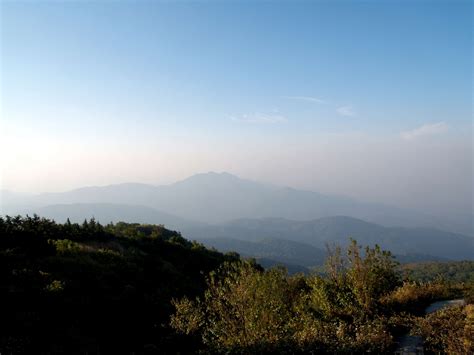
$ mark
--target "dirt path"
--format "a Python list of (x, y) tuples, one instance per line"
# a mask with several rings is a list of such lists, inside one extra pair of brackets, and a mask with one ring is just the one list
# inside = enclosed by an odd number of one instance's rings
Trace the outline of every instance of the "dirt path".
[[(394, 353), (399, 354), (409, 355), (424, 354), (423, 345), (423, 341), (422, 337), (417, 336), (413, 336), (407, 333), (397, 338), (397, 347)], [(438, 301), (433, 303), (426, 307), (424, 313), (429, 314), (443, 308), (448, 307), (460, 305), (464, 305), (465, 301), (462, 299), (454, 299), (452, 300), (448, 300)]]

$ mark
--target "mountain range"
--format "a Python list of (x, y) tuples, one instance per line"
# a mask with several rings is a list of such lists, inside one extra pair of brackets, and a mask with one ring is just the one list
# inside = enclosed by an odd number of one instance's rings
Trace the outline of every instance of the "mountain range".
[(68, 219), (72, 222), (80, 223), (87, 219), (93, 218), (104, 224), (112, 222), (113, 223), (122, 221), (132, 223), (158, 224), (165, 225), (170, 229), (179, 230), (186, 228), (202, 226), (202, 223), (187, 220), (165, 212), (162, 212), (150, 207), (138, 205), (130, 205), (106, 203), (76, 203), (72, 204), (58, 204), (24, 210), (22, 214), (28, 214), (30, 215), (37, 214), (43, 217), (50, 218), (62, 223)]
[(93, 217), (102, 223), (121, 221), (143, 223), (162, 224), (169, 228), (181, 231), (187, 238), (200, 240), (205, 244), (225, 251), (235, 250), (243, 255), (257, 257), (262, 260), (304, 267), (319, 264), (324, 256), (325, 244), (330, 243), (345, 244), (351, 235), (363, 245), (377, 243), (404, 258), (434, 259), (439, 258), (455, 259), (472, 258), (474, 254), (473, 221), (472, 211), (456, 216), (433, 216), (420, 212), (379, 204), (363, 202), (346, 197), (325, 195), (320, 193), (270, 185), (243, 179), (227, 173), (211, 173), (195, 175), (173, 184), (160, 186), (132, 183), (95, 187), (86, 187), (59, 193), (44, 193), (35, 195), (19, 194), (4, 190), (0, 192), (0, 214), (36, 214), (62, 222), (68, 218), (74, 222), (81, 222), (86, 218)]
[[(335, 216), (306, 221), (296, 221), (272, 218), (264, 219), (248, 219), (236, 220), (225, 224), (193, 227), (183, 230), (185, 234), (209, 246), (213, 246), (224, 251), (232, 249), (243, 254), (248, 254), (249, 247), (244, 244), (237, 244), (236, 240), (261, 243), (270, 239), (287, 240), (297, 243), (300, 257), (285, 261), (293, 263), (298, 259), (300, 265), (305, 266), (318, 265), (321, 253), (314, 253), (314, 247), (323, 253), (327, 246), (336, 245), (346, 245), (351, 238), (356, 239), (360, 245), (372, 245), (377, 244), (397, 255), (404, 261), (451, 259), (472, 259), (474, 255), (474, 238), (467, 236), (431, 228), (425, 228), (387, 227), (346, 216)], [(255, 252), (253, 256), (271, 258), (285, 263), (282, 257), (284, 248), (279, 256)], [(315, 256), (311, 262), (311, 258), (303, 258), (302, 255), (306, 255), (306, 250), (310, 250)]]
[(468, 211), (464, 214), (454, 216), (433, 216), (420, 212), (379, 204), (362, 202), (346, 197), (326, 195), (314, 192), (270, 185), (243, 179), (227, 173), (210, 173), (194, 175), (184, 180), (168, 185), (157, 186), (142, 184), (130, 183), (97, 187), (86, 187), (59, 193), (44, 193), (36, 195), (22, 195), (3, 190), (0, 196), (2, 204), (2, 213), (24, 212), (51, 205), (78, 204), (111, 204), (143, 206), (187, 220), (211, 224), (217, 224), (244, 218), (262, 218), (275, 217), (301, 221), (333, 216), (344, 215), (387, 226), (418, 227), (431, 227), (474, 236), (472, 211)]
[(217, 249), (222, 252), (227, 252), (234, 251), (245, 257), (251, 257), (256, 259), (262, 266), (267, 267), (278, 265), (285, 265), (291, 273), (302, 272), (308, 272), (312, 267), (322, 265), (324, 262), (326, 254), (325, 250), (313, 246), (305, 243), (296, 242), (291, 240), (268, 238), (250, 241), (246, 240), (226, 238), (200, 238), (199, 241), (208, 247)]

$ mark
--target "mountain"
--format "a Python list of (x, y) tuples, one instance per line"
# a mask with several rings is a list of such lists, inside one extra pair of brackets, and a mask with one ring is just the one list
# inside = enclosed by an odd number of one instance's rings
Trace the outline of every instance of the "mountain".
[(287, 266), (292, 266), (293, 270), (298, 265), (300, 271), (322, 264), (325, 258), (325, 251), (308, 244), (288, 240), (274, 239), (269, 238), (253, 241), (224, 238), (199, 239), (200, 242), (208, 247), (212, 247), (222, 252), (234, 251), (245, 257), (255, 257), (259, 262), (263, 261), (262, 265), (266, 266), (280, 264)]
[(103, 224), (121, 222), (155, 224), (160, 224), (165, 226), (170, 229), (177, 230), (186, 227), (186, 228), (202, 226), (202, 223), (194, 222), (144, 206), (134, 205), (127, 205), (104, 203), (80, 203), (76, 204), (61, 204), (35, 208), (28, 210), (23, 213), (31, 215), (36, 214), (43, 217), (54, 219), (59, 223), (63, 223), (69, 218), (71, 222), (76, 222), (81, 223), (86, 219), (95, 218), (95, 220)]
[(237, 219), (248, 218), (263, 218), (276, 217), (301, 221), (340, 215), (348, 216), (387, 226), (420, 227), (431, 227), (474, 236), (472, 214), (439, 217), (427, 215), (417, 211), (408, 210), (379, 204), (367, 203), (344, 197), (324, 195), (320, 193), (270, 185), (246, 180), (227, 173), (210, 173), (198, 174), (170, 185), (156, 186), (141, 184), (122, 184), (99, 187), (86, 187), (61, 193), (48, 193), (26, 196), (17, 196), (13, 194), (2, 196), (2, 213), (60, 204), (94, 203), (105, 203), (146, 206), (184, 219), (214, 224), (218, 224)]
[(346, 244), (351, 236), (363, 245), (371, 245), (378, 244), (384, 248), (402, 256), (413, 257), (442, 258), (458, 260), (474, 258), (474, 238), (459, 234), (447, 232), (431, 228), (415, 228), (387, 227), (345, 216), (335, 216), (306, 221), (297, 221), (278, 218), (256, 219), (242, 219), (215, 226), (207, 226), (187, 229), (183, 231), (188, 238), (207, 241), (211, 238), (218, 238), (237, 239), (254, 242), (267, 238), (285, 240), (296, 242), (305, 243), (322, 250), (328, 244)]

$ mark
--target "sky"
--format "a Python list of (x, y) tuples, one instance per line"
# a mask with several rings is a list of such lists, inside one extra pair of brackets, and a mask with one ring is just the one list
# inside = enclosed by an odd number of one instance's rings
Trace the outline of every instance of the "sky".
[(62, 191), (82, 186), (132, 182), (156, 184), (169, 183), (200, 172), (225, 171), (250, 179), (423, 210), (457, 213), (472, 212), (473, 192), (472, 35), (472, 2), (464, 1), (353, 1), (6, 1), (0, 2), (1, 75), (0, 144), (0, 188), (21, 192)]

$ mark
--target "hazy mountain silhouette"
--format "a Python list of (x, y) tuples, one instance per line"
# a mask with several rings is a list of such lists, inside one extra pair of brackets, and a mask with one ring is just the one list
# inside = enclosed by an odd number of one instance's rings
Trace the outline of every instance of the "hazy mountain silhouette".
[(198, 174), (173, 184), (160, 186), (130, 183), (98, 187), (86, 187), (61, 193), (49, 193), (27, 196), (4, 193), (2, 198), (3, 206), (2, 213), (60, 204), (95, 203), (105, 203), (146, 206), (188, 220), (217, 224), (236, 219), (277, 217), (295, 220), (307, 220), (338, 215), (349, 216), (388, 226), (419, 227), (433, 227), (460, 233), (473, 235), (472, 220), (469, 214), (454, 218), (430, 216), (419, 212), (378, 204), (366, 203), (343, 197), (325, 195), (315, 192), (275, 186), (242, 179), (227, 173), (212, 173)]
[(186, 227), (201, 226), (201, 223), (185, 220), (185, 219), (144, 206), (134, 205), (127, 205), (104, 203), (99, 204), (85, 203), (67, 204), (50, 205), (29, 210), (24, 213), (31, 215), (35, 213), (43, 217), (54, 219), (58, 222), (64, 222), (69, 218), (71, 222), (81, 223), (86, 219), (95, 218), (95, 220), (103, 224), (111, 222), (115, 223), (120, 221), (132, 223), (157, 224), (161, 224), (170, 229), (178, 230)]

